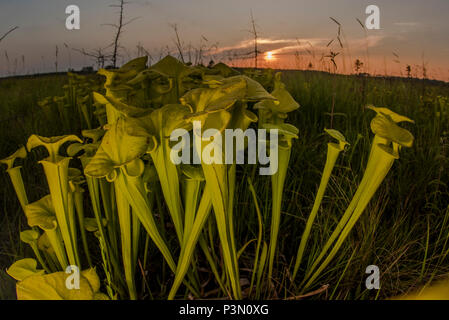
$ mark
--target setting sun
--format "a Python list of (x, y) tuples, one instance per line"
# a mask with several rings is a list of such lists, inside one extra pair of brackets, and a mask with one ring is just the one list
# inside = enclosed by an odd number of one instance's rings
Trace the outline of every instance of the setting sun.
[(268, 61), (270, 61), (274, 59), (274, 57), (273, 52), (270, 51), (266, 53), (266, 55), (265, 59)]

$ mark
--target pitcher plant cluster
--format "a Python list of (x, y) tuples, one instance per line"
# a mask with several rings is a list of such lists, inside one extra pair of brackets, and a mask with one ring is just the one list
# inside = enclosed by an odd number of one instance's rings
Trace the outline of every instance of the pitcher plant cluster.
[[(276, 268), (284, 191), (292, 149), (297, 139), (302, 139), (300, 130), (288, 122), (288, 115), (299, 108), (298, 102), (290, 95), (281, 79), (281, 74), (245, 75), (220, 63), (211, 68), (188, 66), (169, 56), (147, 69), (147, 58), (134, 59), (119, 69), (98, 71), (104, 83), (72, 74), (63, 97), (49, 98), (40, 103), (49, 120), (70, 128), (70, 119), (78, 118), (82, 134), (52, 137), (30, 136), (25, 146), (1, 162), (5, 165), (30, 229), (20, 232), (20, 239), (31, 247), (34, 257), (16, 261), (6, 272), (17, 281), (17, 295), (19, 299), (140, 299), (137, 280), (148, 264), (157, 265), (162, 273), (166, 266), (173, 276), (164, 286), (169, 287), (162, 298), (201, 298), (203, 292), (200, 277), (199, 255), (204, 258), (218, 288), (216, 295), (233, 299), (269, 297)], [(318, 256), (307, 257), (310, 236), (338, 156), (350, 146), (344, 136), (334, 128), (325, 130), (332, 142), (328, 144), (327, 157), (313, 207), (309, 215), (298, 247), (297, 257), (293, 257), (291, 282), (302, 292), (310, 289), (334, 258), (404, 147), (413, 146), (413, 134), (398, 125), (402, 121), (413, 121), (387, 109), (370, 106), (374, 116), (370, 125), (374, 136), (364, 175), (353, 197)], [(245, 182), (253, 200), (259, 228), (258, 237), (243, 245), (236, 234), (235, 213), (245, 214), (245, 210), (239, 210), (235, 198), (240, 169), (254, 172), (258, 166), (260, 171)], [(43, 169), (49, 194), (34, 202), (29, 202), (20, 165), (34, 149), (46, 149), (47, 156), (39, 162)], [(251, 179), (271, 179), (271, 198), (261, 204)], [(255, 247), (248, 285), (241, 281), (242, 265), (240, 259), (250, 246)], [(70, 289), (65, 284), (67, 266), (77, 266), (80, 270), (80, 289)], [(261, 206), (271, 207), (271, 224), (263, 225)]]

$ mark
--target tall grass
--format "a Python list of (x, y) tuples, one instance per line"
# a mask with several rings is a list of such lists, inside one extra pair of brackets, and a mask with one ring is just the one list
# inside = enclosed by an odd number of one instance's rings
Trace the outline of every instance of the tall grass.
[[(415, 120), (415, 145), (402, 155), (351, 233), (331, 266), (310, 287), (317, 288), (324, 284), (331, 284), (327, 296), (333, 299), (351, 299), (384, 298), (400, 294), (439, 278), (449, 271), (447, 257), (448, 251), (449, 197), (446, 183), (448, 179), (449, 85), (440, 83), (389, 78), (379, 79), (331, 75), (315, 72), (293, 72), (284, 72), (284, 81), (295, 99), (301, 103), (301, 108), (289, 115), (289, 121), (300, 129), (300, 138), (294, 141), (283, 197), (282, 216), (272, 277), (274, 289), (260, 297), (269, 298), (285, 298), (297, 295), (299, 289), (291, 286), (290, 272), (301, 236), (317, 190), (325, 160), (326, 140), (322, 132), (330, 123), (329, 107), (334, 103), (333, 126), (341, 131), (352, 145), (350, 150), (340, 156), (329, 182), (327, 191), (312, 229), (305, 255), (311, 259), (306, 259), (300, 271), (304, 272), (320, 251), (351, 199), (362, 176), (369, 151), (371, 141), (369, 123), (372, 117), (362, 107), (368, 103), (388, 107)], [(59, 129), (40, 125), (45, 121), (36, 111), (36, 102), (49, 95), (62, 94), (62, 86), (67, 80), (63, 77), (43, 77), (36, 79), (14, 79), (0, 80), (0, 113), (3, 120), (0, 130), (4, 142), (0, 147), (2, 157), (14, 151), (18, 144), (24, 144), (31, 133), (46, 135), (62, 134)], [(263, 206), (259, 217), (256, 210), (254, 193), (259, 203), (271, 203), (270, 178), (251, 179), (256, 193), (241, 192), (248, 189), (247, 177), (253, 178), (251, 171), (238, 168), (234, 204), (234, 234), (238, 248), (252, 240), (259, 239), (260, 225), (269, 226), (271, 218), (269, 206)], [(17, 259), (33, 254), (18, 239), (18, 230), (26, 229), (26, 223), (11, 188), (2, 188), (0, 200), (0, 263), (2, 271)], [(165, 297), (164, 285), (171, 275), (166, 266), (155, 265), (150, 263), (145, 268), (146, 275), (137, 274), (137, 280), (145, 284), (142, 296)], [(199, 270), (199, 281), (207, 284), (200, 289), (203, 296), (212, 297), (218, 285), (203, 252), (199, 251), (194, 260)], [(31, 172), (24, 177), (29, 197), (36, 201), (46, 193), (38, 180), (44, 172), (31, 161), (26, 161), (24, 172)], [(256, 242), (251, 243), (239, 258), (240, 278), (252, 280), (254, 259), (257, 254)], [(219, 263), (219, 248), (213, 220), (209, 220), (202, 235), (209, 254)], [(381, 271), (381, 291), (377, 293), (365, 289), (365, 267), (372, 264), (378, 265)], [(14, 283), (0, 270), (0, 298), (14, 298)], [(3, 185), (9, 184), (6, 174), (2, 171), (0, 178)], [(265, 239), (269, 238), (269, 227), (262, 230)], [(249, 292), (248, 286), (243, 286), (243, 296)], [(151, 255), (158, 255), (154, 247), (150, 247)], [(35, 89), (24, 90), (25, 85)], [(91, 256), (100, 257), (94, 252)]]

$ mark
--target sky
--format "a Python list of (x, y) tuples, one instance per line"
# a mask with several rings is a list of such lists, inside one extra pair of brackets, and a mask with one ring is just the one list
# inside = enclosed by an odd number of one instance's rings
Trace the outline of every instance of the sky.
[[(125, 28), (120, 41), (121, 47), (119, 63), (123, 63), (143, 52), (139, 45), (150, 55), (152, 64), (167, 53), (177, 56), (173, 24), (177, 25), (185, 60), (195, 60), (195, 51), (202, 47), (203, 63), (207, 64), (211, 59), (241, 66), (254, 66), (254, 60), (247, 54), (254, 50), (254, 41), (251, 31), (251, 12), (255, 20), (258, 33), (259, 55), (258, 66), (263, 67), (302, 69), (308, 68), (345, 73), (355, 73), (354, 63), (357, 58), (363, 63), (359, 71), (379, 75), (407, 75), (406, 66), (410, 64), (412, 76), (422, 77), (425, 68), (427, 77), (449, 81), (449, 0), (312, 0), (153, 0), (128, 0), (125, 10), (125, 20), (136, 19)], [(96, 59), (81, 54), (79, 50), (109, 52), (115, 29), (107, 24), (117, 23), (117, 8), (109, 7), (115, 0), (0, 0), (0, 36), (12, 27), (19, 27), (0, 43), (0, 76), (55, 71), (57, 60), (59, 72), (71, 68), (77, 70), (85, 66), (96, 66)], [(364, 23), (367, 16), (365, 10), (368, 5), (377, 5), (380, 10), (380, 30), (363, 30), (356, 18)], [(80, 9), (80, 30), (66, 30), (65, 23), (67, 16), (65, 10), (68, 5), (77, 5)], [(341, 23), (340, 39), (342, 47), (337, 39), (338, 25), (330, 17)], [(336, 69), (329, 56), (331, 51), (338, 54), (335, 59)]]

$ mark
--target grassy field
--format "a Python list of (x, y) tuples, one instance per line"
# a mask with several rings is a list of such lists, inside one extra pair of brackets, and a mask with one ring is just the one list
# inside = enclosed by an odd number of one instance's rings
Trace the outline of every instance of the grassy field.
[[(412, 148), (404, 150), (340, 251), (329, 267), (315, 282), (314, 290), (328, 284), (328, 289), (309, 299), (382, 299), (402, 294), (442, 278), (449, 272), (448, 246), (449, 234), (449, 196), (447, 183), (449, 179), (449, 84), (411, 79), (377, 78), (333, 75), (319, 72), (284, 71), (283, 79), (294, 98), (301, 104), (301, 108), (289, 115), (289, 121), (300, 129), (300, 137), (294, 143), (285, 190), (278, 252), (275, 265), (275, 293), (271, 298), (284, 298), (296, 295), (295, 288), (291, 286), (290, 274), (305, 222), (311, 209), (326, 159), (326, 145), (328, 140), (323, 133), (324, 128), (334, 128), (342, 132), (352, 145), (340, 158), (334, 171), (313, 229), (306, 257), (316, 256), (350, 201), (361, 178), (368, 158), (372, 136), (369, 126), (375, 112), (363, 108), (368, 104), (385, 107), (414, 119), (416, 123), (404, 126), (414, 134), (415, 142)], [(62, 86), (68, 81), (65, 75), (46, 76), (9, 79), (0, 79), (0, 158), (5, 157), (25, 143), (28, 136), (34, 133), (46, 136), (73, 133), (59, 125), (47, 123), (36, 102), (48, 96), (62, 94)], [(17, 259), (32, 255), (31, 250), (19, 241), (19, 231), (26, 228), (26, 221), (6, 174), (2, 169), (0, 178), (0, 299), (11, 299), (15, 297), (13, 280), (4, 272)], [(235, 224), (238, 248), (258, 235), (258, 222), (251, 195), (246, 192), (236, 192)], [(48, 192), (42, 187), (43, 169), (34, 161), (27, 161), (23, 173), (30, 201), (35, 201)], [(162, 259), (152, 250), (147, 275), (150, 286), (172, 281), (169, 272), (161, 272), (152, 266), (151, 259)], [(377, 265), (381, 273), (381, 289), (368, 291), (365, 287), (365, 268), (370, 265)], [(270, 202), (269, 188), (270, 182), (266, 177), (256, 177), (253, 182), (261, 204)], [(241, 278), (249, 278), (254, 249), (251, 245), (240, 258)], [(247, 176), (252, 173), (239, 171), (239, 190), (246, 190)], [(262, 206), (264, 225), (270, 224), (270, 206)], [(155, 297), (163, 292), (154, 291)], [(270, 233), (267, 226), (263, 232)]]

